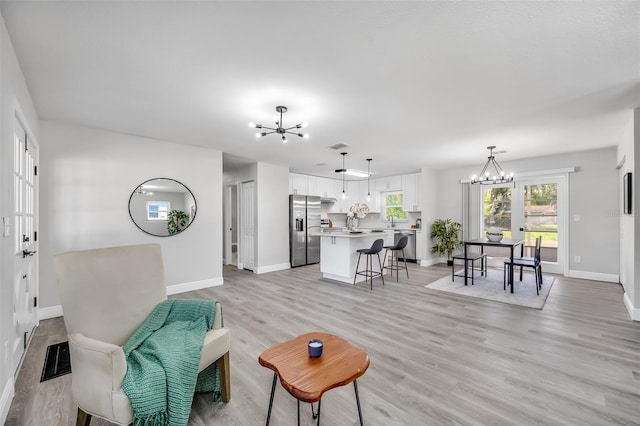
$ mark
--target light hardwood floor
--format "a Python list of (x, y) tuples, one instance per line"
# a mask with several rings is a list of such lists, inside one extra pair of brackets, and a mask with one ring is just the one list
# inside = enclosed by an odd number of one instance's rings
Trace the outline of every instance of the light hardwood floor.
[[(225, 326), (231, 330), (231, 366), (232, 396), (230, 404), (212, 403), (207, 396), (196, 395), (189, 425), (262, 425), (265, 421), (273, 373), (257, 364), (258, 355), (271, 345), (314, 330), (338, 334), (369, 353), (372, 365), (358, 383), (365, 425), (509, 424), (514, 425), (547, 424), (587, 425), (640, 424), (640, 323), (630, 321), (622, 301), (623, 293), (620, 285), (558, 277), (542, 311), (428, 290), (423, 286), (451, 272), (444, 265), (425, 268), (410, 265), (410, 279), (401, 276), (399, 284), (388, 278), (384, 287), (375, 279), (373, 292), (363, 283), (355, 286), (320, 280), (319, 266), (315, 265), (260, 275), (225, 266), (224, 286), (182, 294), (181, 298), (214, 298), (222, 301)], [(70, 397), (71, 374), (39, 384), (46, 346), (66, 339), (63, 320), (59, 318), (40, 322), (17, 380), (16, 391), (6, 425), (74, 425), (76, 408)], [(322, 399), (322, 423), (326, 425), (356, 425), (358, 417), (353, 385), (328, 391)], [(296, 425), (296, 402), (281, 386), (277, 386), (271, 425)], [(308, 404), (303, 404), (302, 425), (313, 425)], [(106, 425), (104, 421), (95, 418), (91, 425)]]

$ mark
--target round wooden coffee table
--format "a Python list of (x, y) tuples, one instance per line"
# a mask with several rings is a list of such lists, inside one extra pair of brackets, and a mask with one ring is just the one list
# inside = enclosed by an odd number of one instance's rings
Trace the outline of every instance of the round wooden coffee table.
[[(298, 425), (300, 421), (300, 401), (311, 403), (313, 416), (320, 424), (320, 407), (322, 395), (327, 391), (333, 388), (346, 385), (353, 381), (360, 423), (363, 424), (356, 379), (364, 374), (370, 363), (368, 355), (360, 349), (352, 345), (343, 338), (330, 334), (318, 332), (311, 332), (297, 337), (292, 340), (274, 345), (262, 353), (258, 360), (261, 365), (274, 371), (274, 376), (266, 424), (269, 425), (277, 378), (279, 377), (282, 385), (290, 394), (298, 400)], [(323, 352), (320, 357), (314, 358), (308, 355), (308, 342), (312, 339), (319, 339), (323, 341)], [(318, 401), (318, 412), (314, 412), (313, 403)]]

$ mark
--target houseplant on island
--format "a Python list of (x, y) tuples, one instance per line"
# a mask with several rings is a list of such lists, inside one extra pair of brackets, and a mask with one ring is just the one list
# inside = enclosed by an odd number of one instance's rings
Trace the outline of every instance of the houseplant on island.
[(352, 230), (353, 228), (357, 226), (357, 219), (364, 219), (369, 212), (369, 208), (366, 204), (356, 203), (351, 206), (347, 215), (347, 225), (348, 229)]
[(450, 219), (436, 219), (432, 225), (431, 238), (436, 241), (436, 245), (432, 247), (431, 252), (440, 256), (447, 256), (447, 263), (450, 267), (453, 262), (452, 254), (454, 250), (463, 246), (463, 244), (459, 237), (459, 234), (462, 229), (462, 225), (458, 222), (454, 222)]

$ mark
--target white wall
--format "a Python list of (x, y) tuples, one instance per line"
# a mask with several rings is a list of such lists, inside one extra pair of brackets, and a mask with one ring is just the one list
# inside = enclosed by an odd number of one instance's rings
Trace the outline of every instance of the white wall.
[(20, 108), (23, 114), (31, 136), (40, 141), (38, 118), (3, 20), (0, 14), (0, 213), (2, 217), (10, 218), (11, 228), (9, 237), (0, 237), (0, 424), (4, 424), (10, 403), (14, 393), (13, 378), (14, 371), (5, 344), (13, 339), (13, 293), (14, 257), (13, 236), (15, 231), (13, 227), (13, 133), (16, 107)]
[(257, 214), (256, 243), (257, 250), (255, 266), (255, 273), (261, 273), (290, 268), (289, 257), (289, 193), (289, 172), (287, 167), (258, 162), (257, 166), (256, 193), (256, 210)]
[[(222, 153), (216, 150), (190, 146), (88, 128), (58, 124), (44, 121), (42, 125), (42, 134), (47, 143), (41, 150), (41, 231), (40, 253), (41, 307), (52, 307), (60, 303), (52, 265), (52, 256), (67, 251), (154, 242), (162, 245), (166, 278), (170, 293), (197, 287), (204, 287), (222, 283)], [(192, 191), (198, 206), (197, 218), (183, 233), (169, 237), (155, 237), (142, 232), (134, 224), (128, 214), (128, 199), (140, 183), (153, 178), (170, 178), (180, 181)]]
[(440, 173), (427, 168), (422, 168), (420, 176), (420, 200), (422, 211), (421, 217), (423, 233), (423, 245), (422, 249), (425, 254), (424, 260), (421, 262), (421, 266), (427, 266), (433, 264), (438, 263), (438, 256), (431, 253), (431, 248), (434, 244), (430, 237), (431, 230), (433, 222), (439, 218), (440, 202), (440, 195), (439, 191), (440, 181)]
[[(603, 149), (577, 152), (568, 154), (540, 157), (510, 162), (498, 161), (505, 170), (521, 173), (576, 167), (577, 171), (569, 175), (569, 218), (578, 213), (581, 217), (580, 222), (569, 221), (569, 270), (581, 272), (617, 276), (619, 272), (618, 215), (614, 213), (619, 210), (618, 193), (618, 174), (616, 168), (616, 147)], [(482, 165), (482, 161), (475, 166), (443, 171), (439, 172), (438, 215), (443, 218), (451, 218), (462, 223), (462, 185), (458, 182), (478, 172)], [(574, 255), (581, 255), (582, 263), (574, 263)]]
[[(620, 184), (620, 206), (619, 210), (620, 222), (619, 234), (620, 238), (620, 280), (625, 292), (624, 301), (631, 317), (640, 322), (640, 274), (635, 271), (640, 271), (640, 260), (636, 254), (640, 252), (640, 214), (637, 208), (638, 204), (637, 200), (640, 195), (640, 179), (635, 169), (635, 164), (640, 161), (640, 113), (640, 108), (636, 108), (630, 115), (628, 124), (618, 148), (617, 155), (618, 164), (622, 164), (618, 177)], [(622, 176), (629, 172), (633, 173), (633, 182), (632, 215), (627, 215), (622, 212)]]

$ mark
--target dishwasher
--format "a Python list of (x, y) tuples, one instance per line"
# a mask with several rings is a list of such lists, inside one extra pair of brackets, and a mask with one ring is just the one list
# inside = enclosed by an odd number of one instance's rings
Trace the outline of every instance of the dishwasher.
[[(394, 244), (397, 244), (400, 239), (404, 236), (407, 236), (408, 238), (407, 246), (404, 248), (404, 252), (405, 260), (411, 262), (416, 262), (416, 231), (412, 230), (398, 230), (394, 235)], [(399, 259), (403, 259), (402, 258), (400, 253), (398, 253)]]

